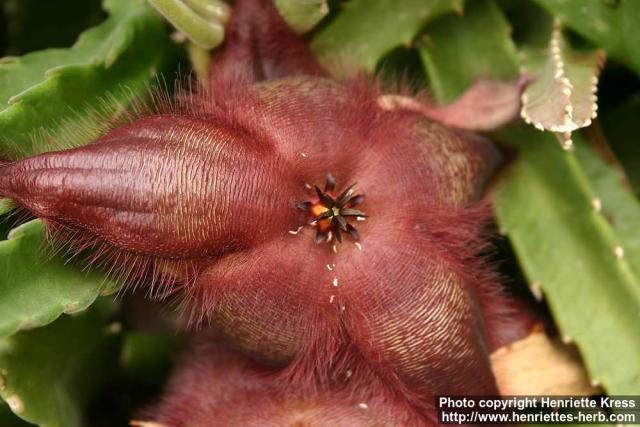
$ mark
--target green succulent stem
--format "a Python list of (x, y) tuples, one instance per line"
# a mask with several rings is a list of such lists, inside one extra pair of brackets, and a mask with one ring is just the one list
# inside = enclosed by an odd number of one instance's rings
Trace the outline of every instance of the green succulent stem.
[(185, 3), (195, 12), (202, 17), (209, 21), (225, 23), (228, 21), (230, 15), (231, 9), (226, 3), (220, 0), (184, 0)]
[[(220, 21), (214, 20), (208, 20), (186, 4), (180, 0), (149, 0), (149, 3), (159, 12), (175, 27), (181, 32), (185, 34), (192, 42), (204, 49), (212, 49), (221, 44), (224, 37), (224, 26)], [(208, 3), (203, 0), (192, 0), (204, 7)]]
[(590, 125), (597, 115), (597, 99), (596, 95), (599, 75), (604, 61), (604, 52), (598, 49), (580, 50), (574, 49), (563, 35), (561, 22), (556, 19), (551, 30), (548, 47), (542, 49), (523, 47), (520, 53), (520, 65), (522, 73), (533, 77), (533, 82), (527, 87), (522, 96), (522, 107), (521, 114), (527, 123), (530, 123), (540, 130), (548, 130), (558, 133), (563, 149), (572, 149), (571, 132)]
[(320, 22), (329, 12), (329, 7), (326, 0), (274, 0), (275, 5), (283, 18), (293, 30), (300, 34), (308, 32)]
[(407, 0), (403, 1), (391, 0), (351, 0), (338, 16), (315, 34), (311, 42), (311, 49), (322, 58), (349, 58), (349, 64), (357, 65), (368, 71), (373, 71), (381, 58), (399, 46), (411, 46), (415, 38), (428, 23), (441, 16), (462, 11), (464, 0)]
[(209, 51), (192, 42), (188, 42), (186, 46), (190, 61), (194, 72), (199, 81), (204, 85), (207, 83), (209, 74), (210, 56)]

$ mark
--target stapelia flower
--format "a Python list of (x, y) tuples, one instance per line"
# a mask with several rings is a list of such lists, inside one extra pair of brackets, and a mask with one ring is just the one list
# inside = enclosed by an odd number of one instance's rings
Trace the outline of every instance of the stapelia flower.
[(277, 374), (270, 369), (255, 364), (210, 337), (200, 337), (199, 341), (182, 356), (174, 373), (168, 383), (161, 401), (139, 414), (131, 424), (143, 427), (209, 427), (213, 426), (238, 427), (326, 426), (337, 427), (366, 427), (411, 426), (417, 422), (411, 413), (382, 399), (384, 392), (373, 398), (365, 399), (357, 393), (348, 393), (343, 390), (334, 391), (320, 390), (313, 392), (296, 386), (288, 387), (277, 381)]
[(454, 124), (461, 117), (475, 119), (467, 95), (463, 110), (439, 110), (405, 97), (390, 97), (364, 78), (342, 83), (322, 76), (324, 72), (267, 1), (238, 0), (223, 51), (214, 59), (211, 90), (179, 95), (175, 105), (112, 130), (92, 144), (70, 150), (43, 154), (0, 167), (0, 195), (9, 197), (45, 222), (79, 253), (91, 249), (91, 261), (106, 261), (123, 281), (148, 286), (153, 295), (182, 294), (193, 322), (209, 321), (230, 344), (260, 363), (281, 368), (282, 377), (293, 383), (348, 388), (380, 381), (394, 394), (401, 393), (417, 412), (432, 418), (434, 394), (491, 394), (497, 392), (488, 357), (502, 300), (496, 293), (493, 275), (478, 254), (486, 249), (481, 231), (488, 216), (486, 204), (479, 203), (485, 184), (500, 160), (497, 152), (487, 140), (432, 122), (427, 115)]

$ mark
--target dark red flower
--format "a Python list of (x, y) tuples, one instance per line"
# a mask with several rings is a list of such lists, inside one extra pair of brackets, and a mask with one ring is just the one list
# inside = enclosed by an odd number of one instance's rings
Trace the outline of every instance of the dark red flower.
[[(458, 117), (469, 117), (469, 98), (459, 110), (438, 110), (404, 97), (389, 97), (363, 77), (345, 83), (317, 76), (324, 73), (267, 1), (237, 1), (226, 45), (214, 64), (210, 91), (180, 95), (175, 107), (116, 128), (88, 146), (36, 156), (12, 163), (0, 169), (0, 194), (9, 197), (60, 232), (79, 252), (93, 248), (92, 260), (108, 261), (113, 273), (146, 285), (157, 295), (181, 292), (194, 321), (209, 320), (230, 344), (261, 363), (284, 368), (280, 375), (297, 384), (360, 388), (380, 379), (430, 417), (434, 394), (491, 394), (497, 392), (488, 357), (493, 323), (502, 306), (492, 274), (478, 254), (486, 249), (481, 231), (488, 217), (487, 205), (478, 202), (500, 156), (488, 141), (461, 131), (452, 130), (424, 116), (436, 116), (455, 125)], [(357, 192), (341, 194), (355, 182)]]
[(363, 427), (414, 426), (418, 421), (401, 404), (386, 399), (381, 391), (372, 397), (369, 393), (351, 393), (324, 390), (312, 391), (295, 385), (286, 387), (277, 380), (277, 373), (270, 369), (259, 366), (242, 356), (230, 350), (210, 336), (204, 336), (182, 357), (167, 386), (161, 401), (138, 416), (142, 421), (131, 423), (139, 426), (204, 427), (220, 426), (229, 427), (267, 427), (302, 426)]

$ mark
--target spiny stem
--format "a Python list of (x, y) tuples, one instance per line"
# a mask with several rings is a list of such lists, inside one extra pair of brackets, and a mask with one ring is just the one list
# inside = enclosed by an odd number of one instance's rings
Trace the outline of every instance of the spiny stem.
[(596, 50), (580, 51), (573, 49), (562, 33), (562, 23), (556, 19), (553, 24), (548, 48), (543, 51), (532, 50), (521, 54), (522, 63), (521, 68), (523, 74), (531, 74), (537, 78), (523, 93), (521, 114), (524, 120), (541, 131), (548, 130), (556, 132), (563, 149), (572, 150), (571, 133), (580, 128), (589, 126), (597, 115), (597, 91), (598, 77), (604, 61), (604, 52)]

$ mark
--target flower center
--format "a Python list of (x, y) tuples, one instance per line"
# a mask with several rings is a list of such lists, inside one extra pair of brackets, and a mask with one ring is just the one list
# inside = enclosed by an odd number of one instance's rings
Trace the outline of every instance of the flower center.
[(317, 200), (301, 202), (298, 206), (299, 209), (309, 212), (311, 216), (311, 224), (317, 227), (315, 241), (318, 245), (323, 239), (330, 243), (335, 238), (340, 244), (342, 241), (342, 233), (348, 234), (353, 241), (359, 240), (359, 234), (357, 230), (349, 221), (353, 219), (362, 220), (367, 217), (366, 213), (354, 208), (364, 202), (364, 195), (355, 194), (355, 184), (351, 185), (338, 195), (334, 197), (335, 184), (335, 180), (332, 175), (328, 175), (326, 179), (324, 191), (317, 186), (314, 187), (317, 195)]

